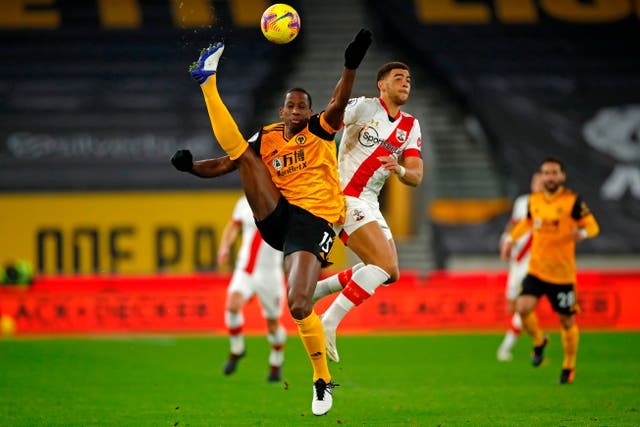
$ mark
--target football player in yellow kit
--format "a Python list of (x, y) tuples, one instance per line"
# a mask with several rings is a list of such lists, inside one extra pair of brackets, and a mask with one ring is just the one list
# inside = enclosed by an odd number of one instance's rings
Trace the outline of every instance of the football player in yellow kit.
[(204, 50), (189, 71), (201, 87), (216, 140), (229, 156), (194, 162), (189, 150), (180, 150), (173, 155), (172, 162), (177, 169), (202, 177), (214, 177), (237, 169), (258, 228), (265, 241), (274, 248), (283, 251), (289, 310), (314, 369), (312, 411), (316, 415), (325, 415), (332, 407), (333, 382), (327, 364), (324, 330), (320, 319), (314, 310), (311, 299), (322, 267), (328, 265), (327, 256), (332, 246), (335, 234), (332, 225), (344, 222), (345, 206), (338, 175), (335, 133), (341, 128), (345, 111), (352, 89), (356, 72), (372, 41), (371, 32), (361, 28), (344, 52), (344, 68), (330, 101), (322, 113), (314, 114), (311, 108), (311, 96), (303, 88), (293, 88), (286, 93), (283, 106), (279, 109), (282, 122), (263, 127), (249, 142), (245, 140), (222, 100), (217, 88), (218, 63), (224, 49), (224, 43), (217, 43)]
[(580, 311), (577, 301), (576, 282), (575, 243), (596, 236), (599, 232), (599, 226), (586, 204), (579, 195), (564, 186), (566, 175), (563, 163), (558, 159), (550, 157), (543, 161), (540, 168), (545, 189), (530, 195), (527, 216), (515, 225), (502, 248), (501, 255), (503, 260), (508, 260), (514, 241), (529, 230), (533, 228), (533, 238), (528, 271), (522, 285), (522, 290), (516, 301), (516, 309), (522, 319), (523, 326), (532, 337), (534, 344), (531, 361), (534, 366), (539, 366), (542, 362), (544, 349), (548, 342), (548, 337), (543, 334), (537, 323), (536, 317), (530, 315), (542, 295), (546, 295), (559, 317), (564, 356), (559, 383), (572, 383), (574, 378), (579, 337), (579, 331), (573, 315)]

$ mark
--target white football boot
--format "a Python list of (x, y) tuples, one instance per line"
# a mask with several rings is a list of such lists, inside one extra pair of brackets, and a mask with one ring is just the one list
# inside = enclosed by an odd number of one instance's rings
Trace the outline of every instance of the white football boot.
[(322, 379), (318, 379), (313, 385), (312, 413), (317, 416), (325, 415), (331, 408), (333, 403), (332, 394), (334, 387), (339, 386), (331, 381), (327, 383)]

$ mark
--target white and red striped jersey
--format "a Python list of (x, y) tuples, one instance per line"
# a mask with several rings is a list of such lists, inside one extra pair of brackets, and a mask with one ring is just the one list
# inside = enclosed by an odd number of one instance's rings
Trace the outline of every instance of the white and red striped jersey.
[(393, 155), (398, 158), (414, 156), (421, 157), (421, 133), (418, 120), (409, 114), (400, 111), (395, 117), (390, 118), (388, 110), (381, 98), (371, 98), (361, 97), (350, 100), (345, 110), (344, 121), (345, 127), (339, 148), (338, 161), (341, 184), (345, 195), (361, 198), (377, 205), (380, 191), (391, 172), (383, 169), (377, 157)]
[(241, 197), (237, 202), (233, 211), (231, 220), (242, 227), (242, 243), (237, 255), (235, 269), (239, 269), (251, 274), (257, 269), (273, 269), (282, 268), (282, 261), (283, 257), (282, 252), (278, 251), (267, 244), (262, 238), (255, 224), (253, 214), (246, 197)]
[[(518, 239), (514, 243), (511, 253), (511, 262), (521, 263), (524, 262), (528, 263), (532, 241), (532, 229)], [(529, 194), (524, 194), (519, 196), (515, 199), (510, 220), (513, 225), (517, 224), (522, 219), (526, 217), (528, 213), (529, 198)]]

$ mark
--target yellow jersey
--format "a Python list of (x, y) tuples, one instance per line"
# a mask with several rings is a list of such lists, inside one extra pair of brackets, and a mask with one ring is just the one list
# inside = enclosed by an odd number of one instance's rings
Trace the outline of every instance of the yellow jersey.
[(586, 204), (579, 195), (564, 187), (560, 187), (553, 195), (543, 191), (530, 194), (529, 201), (528, 216), (520, 221), (509, 234), (515, 240), (525, 233), (528, 229), (533, 229), (533, 236), (528, 273), (546, 282), (554, 284), (576, 284), (575, 248), (574, 231), (577, 227), (585, 229), (588, 237), (593, 237), (599, 233), (599, 226)]
[(292, 204), (302, 208), (332, 224), (344, 223), (345, 213), (345, 201), (340, 185), (337, 162), (337, 149), (334, 139), (336, 131), (324, 120), (323, 113), (312, 115), (306, 128), (289, 139), (286, 138), (284, 122), (280, 122), (263, 127), (257, 140), (250, 143), (267, 167), (274, 183), (286, 199)]

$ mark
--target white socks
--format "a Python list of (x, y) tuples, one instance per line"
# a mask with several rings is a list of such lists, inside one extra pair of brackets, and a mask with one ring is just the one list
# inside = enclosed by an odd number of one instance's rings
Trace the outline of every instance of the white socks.
[(523, 327), (522, 321), (520, 316), (518, 313), (514, 313), (511, 320), (511, 329), (518, 335), (520, 335), (522, 331)]
[(359, 305), (372, 295), (377, 287), (381, 285), (390, 278), (389, 274), (377, 266), (369, 264), (362, 267), (355, 271), (351, 279), (342, 291), (323, 315), (322, 322), (325, 329), (330, 328), (336, 329), (345, 314), (355, 306)]
[(225, 323), (229, 331), (230, 345), (230, 352), (237, 355), (242, 354), (245, 350), (244, 337), (242, 333), (242, 328), (244, 321), (242, 313), (243, 312), (233, 313), (229, 311), (225, 311)]
[(514, 313), (511, 320), (511, 325), (505, 334), (505, 336), (500, 346), (500, 350), (504, 352), (510, 352), (515, 345), (522, 331), (522, 322), (520, 317), (518, 313)]
[(342, 290), (351, 279), (353, 274), (365, 265), (361, 261), (349, 269), (342, 271), (318, 282), (311, 302), (314, 304), (320, 299), (326, 296)]
[(282, 325), (279, 325), (275, 333), (269, 333), (266, 338), (271, 346), (269, 361), (270, 366), (281, 366), (284, 361), (284, 344), (286, 340), (287, 336), (286, 332)]

